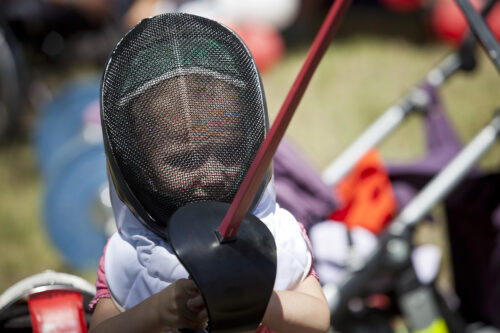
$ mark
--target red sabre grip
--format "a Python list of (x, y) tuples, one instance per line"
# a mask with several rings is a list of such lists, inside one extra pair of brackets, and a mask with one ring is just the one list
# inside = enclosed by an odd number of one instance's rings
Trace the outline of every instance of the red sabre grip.
[(254, 160), (218, 230), (222, 238), (222, 242), (235, 238), (242, 220), (248, 209), (270, 163), (298, 105), (305, 91), (310, 80), (322, 57), (326, 51), (352, 0), (335, 0), (330, 9), (313, 43), (306, 59), (281, 108), (271, 128), (259, 149)]

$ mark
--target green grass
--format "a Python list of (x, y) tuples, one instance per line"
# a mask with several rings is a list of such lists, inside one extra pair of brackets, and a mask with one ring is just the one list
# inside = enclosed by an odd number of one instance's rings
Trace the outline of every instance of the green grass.
[(1, 148), (0, 157), (0, 199), (1, 203), (0, 208), (0, 291), (22, 278), (49, 268), (59, 270), (65, 269), (59, 255), (51, 245), (44, 231), (40, 208), (41, 198), (40, 180), (37, 172), (31, 147), (26, 142), (15, 142)]
[[(354, 35), (333, 43), (316, 73), (290, 125), (287, 134), (320, 169), (325, 167), (375, 119), (421, 79), (426, 72), (449, 52), (448, 48), (435, 44), (414, 44), (399, 38)], [(48, 268), (82, 275), (92, 281), (95, 277), (94, 272), (75, 272), (65, 265), (44, 231), (41, 210), (43, 180), (39, 176), (32, 148), (29, 141), (19, 141), (0, 146), (0, 292), (20, 279)], [(462, 140), (467, 141), (490, 119), (495, 107), (499, 106), (500, 77), (481, 50), (480, 67), (471, 75), (460, 74), (450, 80), (442, 90), (442, 96), (450, 117)], [(275, 116), (304, 60), (307, 49), (297, 48), (289, 51), (279, 66), (264, 74), (263, 79), (271, 117)], [(381, 145), (382, 154), (389, 160), (414, 158), (423, 152), (421, 123), (418, 117), (412, 117)], [(498, 144), (485, 157), (481, 163), (489, 167), (498, 166), (500, 149)]]

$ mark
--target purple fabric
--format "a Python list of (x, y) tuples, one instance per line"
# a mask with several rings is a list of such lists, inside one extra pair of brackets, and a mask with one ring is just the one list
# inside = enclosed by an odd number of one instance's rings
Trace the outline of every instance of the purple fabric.
[(274, 172), (277, 201), (280, 206), (288, 210), (305, 226), (306, 230), (313, 224), (324, 220), (337, 206), (333, 196), (333, 191), (322, 180), (318, 172), (289, 141), (283, 140), (278, 148), (273, 161)]
[[(421, 158), (417, 160), (402, 164), (389, 164), (387, 168), (390, 178), (393, 184), (395, 195), (401, 207), (406, 205), (420, 189), (448, 163), (458, 152), (462, 148), (459, 140), (447, 119), (440, 101), (436, 90), (429, 86), (424, 87), (431, 98), (431, 102), (425, 113), (425, 132), (427, 153)], [(413, 187), (414, 194), (410, 195), (408, 186)], [(397, 184), (407, 184), (402, 190)]]

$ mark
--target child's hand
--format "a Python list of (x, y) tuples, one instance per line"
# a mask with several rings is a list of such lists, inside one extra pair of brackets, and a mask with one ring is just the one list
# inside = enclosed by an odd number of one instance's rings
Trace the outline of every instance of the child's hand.
[(207, 312), (200, 292), (193, 280), (181, 279), (175, 282), (160, 292), (160, 299), (159, 312), (161, 321), (170, 328), (187, 328), (197, 330), (204, 329), (207, 323)]

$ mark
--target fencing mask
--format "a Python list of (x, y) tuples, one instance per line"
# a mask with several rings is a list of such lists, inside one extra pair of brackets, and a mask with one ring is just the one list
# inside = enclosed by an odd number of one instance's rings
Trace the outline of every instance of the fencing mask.
[[(207, 200), (231, 203), (268, 129), (267, 113), (263, 88), (256, 65), (248, 50), (237, 35), (223, 25), (201, 17), (177, 13), (165, 14), (143, 20), (125, 35), (112, 52), (104, 73), (101, 90), (102, 125), (109, 173), (120, 198), (144, 225), (160, 236), (167, 238), (166, 228), (169, 217), (180, 207), (188, 203)], [(269, 171), (254, 202), (258, 200), (270, 177)]]

